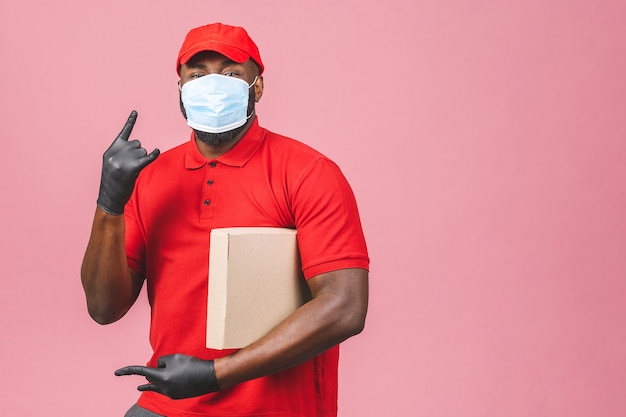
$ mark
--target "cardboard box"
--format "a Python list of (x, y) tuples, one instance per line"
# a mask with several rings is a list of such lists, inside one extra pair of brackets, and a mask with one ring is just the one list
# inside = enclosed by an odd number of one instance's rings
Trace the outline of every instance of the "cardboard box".
[(206, 347), (214, 349), (235, 349), (244, 347), (262, 337), (309, 299), (310, 293), (302, 274), (295, 230), (279, 228), (257, 227), (212, 229), (209, 262), (207, 325)]

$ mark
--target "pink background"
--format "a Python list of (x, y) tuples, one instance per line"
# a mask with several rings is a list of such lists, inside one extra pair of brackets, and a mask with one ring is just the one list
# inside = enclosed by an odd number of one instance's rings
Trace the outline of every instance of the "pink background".
[(280, 1), (3, 1), (0, 7), (2, 78), (0, 178), (3, 204), (0, 219), (0, 334), (0, 414), (11, 416), (120, 416), (135, 401), (140, 378), (115, 378), (114, 369), (147, 360), (148, 309), (144, 297), (122, 321), (103, 328), (88, 319), (78, 271), (89, 232), (98, 187), (101, 156), (133, 107), (140, 113), (134, 135), (149, 148), (168, 149), (188, 138), (188, 130), (178, 111), (175, 58), (186, 31), (214, 20), (245, 26), (259, 45), (266, 67), (264, 97), (257, 109), (263, 126), (309, 143), (338, 162), (356, 191), (371, 254), (371, 308), (365, 332), (344, 344), (341, 367), (340, 417), (387, 416), (626, 416), (626, 162), (626, 24), (626, 3), (617, 1), (465, 0), (302, 2)]

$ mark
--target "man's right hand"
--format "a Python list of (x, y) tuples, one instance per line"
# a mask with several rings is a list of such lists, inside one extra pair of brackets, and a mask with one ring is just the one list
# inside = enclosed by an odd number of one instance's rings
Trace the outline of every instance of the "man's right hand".
[(160, 153), (158, 148), (153, 150), (149, 155), (138, 140), (128, 140), (134, 126), (137, 117), (137, 113), (134, 109), (130, 114), (127, 121), (122, 130), (111, 145), (103, 155), (103, 162), (100, 188), (97, 205), (106, 212), (113, 215), (123, 215), (124, 207), (131, 195), (139, 172), (158, 157)]

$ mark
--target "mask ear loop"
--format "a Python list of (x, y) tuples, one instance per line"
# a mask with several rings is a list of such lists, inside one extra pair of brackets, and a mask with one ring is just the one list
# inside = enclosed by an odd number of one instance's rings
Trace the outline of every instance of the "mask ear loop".
[[(248, 88), (252, 88), (254, 86), (258, 79), (258, 76), (255, 76), (255, 78), (251, 84), (250, 84)], [(254, 108), (250, 114), (246, 116), (246, 120), (250, 119), (255, 113), (255, 109)]]

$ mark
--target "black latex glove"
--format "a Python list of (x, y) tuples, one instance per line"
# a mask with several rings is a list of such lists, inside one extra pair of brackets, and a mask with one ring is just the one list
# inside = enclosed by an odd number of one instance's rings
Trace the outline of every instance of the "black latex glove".
[(123, 214), (125, 205), (132, 194), (137, 176), (142, 169), (156, 159), (160, 153), (159, 149), (155, 149), (149, 155), (138, 140), (129, 141), (128, 139), (134, 126), (137, 116), (137, 112), (133, 110), (130, 114), (127, 121), (122, 130), (111, 145), (103, 155), (103, 162), (100, 189), (97, 204), (101, 209), (110, 214), (117, 215)]
[(128, 375), (142, 375), (151, 383), (137, 387), (139, 391), (154, 391), (174, 399), (180, 399), (194, 397), (221, 390), (215, 376), (213, 360), (202, 360), (192, 356), (181, 354), (174, 354), (158, 358), (158, 367), (154, 368), (143, 366), (128, 366), (115, 371), (116, 376)]

